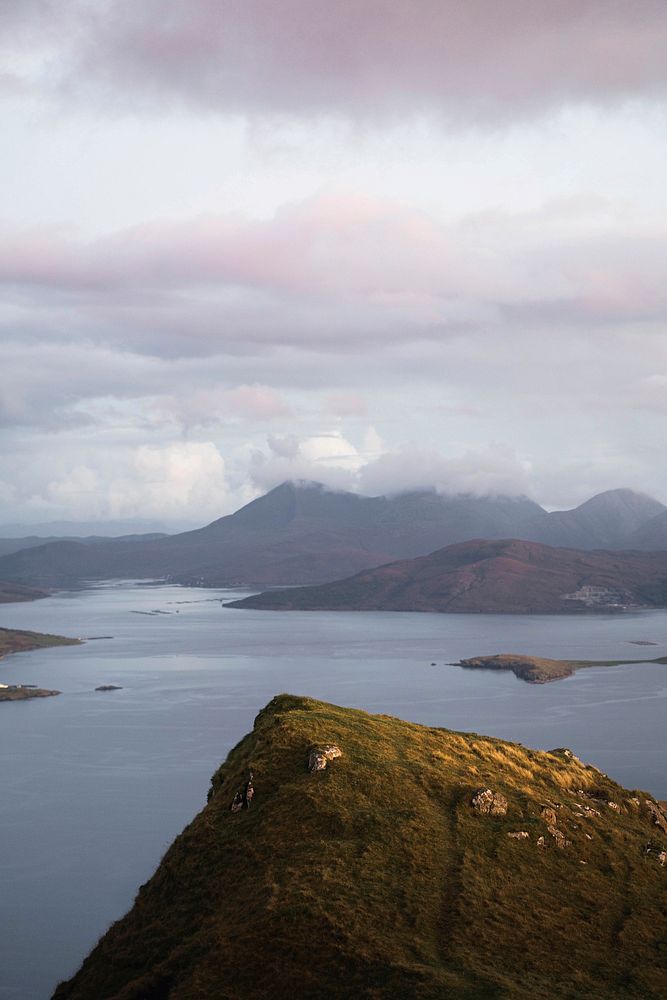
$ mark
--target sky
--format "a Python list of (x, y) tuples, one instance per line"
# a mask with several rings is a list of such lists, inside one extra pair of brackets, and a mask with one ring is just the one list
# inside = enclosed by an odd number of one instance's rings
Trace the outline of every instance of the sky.
[(286, 479), (312, 479), (369, 494), (433, 487), (446, 492), (527, 495), (550, 508), (572, 506), (605, 489), (630, 486), (667, 502), (667, 184), (667, 3), (648, 0), (286, 0), (0, 0), (0, 522), (145, 518), (202, 523), (229, 512)]

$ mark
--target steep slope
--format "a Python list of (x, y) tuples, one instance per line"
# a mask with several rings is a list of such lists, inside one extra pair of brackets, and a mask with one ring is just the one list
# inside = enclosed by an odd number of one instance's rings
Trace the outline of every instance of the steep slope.
[(556, 548), (518, 540), (484, 541), (476, 540), (444, 548), (422, 558), (391, 563), (330, 584), (282, 591), (270, 591), (228, 604), (228, 607), (274, 610), (377, 610), (394, 611), (544, 613), (608, 607), (642, 605), (663, 607), (667, 605), (667, 553), (588, 552)]
[[(584, 996), (589, 1000), (658, 1000), (667, 994), (667, 870), (664, 866), (667, 822), (658, 804), (645, 794), (628, 792), (566, 751), (538, 752), (493, 739), (429, 728), (283, 694), (272, 701), (214, 777), (208, 804), (170, 848), (152, 879), (141, 888), (132, 911), (109, 930), (72, 980), (56, 989), (55, 1000), (294, 1000), (566, 1000)], [(342, 752), (322, 770), (308, 773), (309, 751), (334, 745)], [(253, 808), (232, 812), (229, 805), (251, 771), (254, 776)]]
[(645, 550), (667, 550), (667, 510), (663, 511), (637, 528), (628, 539), (629, 547)]

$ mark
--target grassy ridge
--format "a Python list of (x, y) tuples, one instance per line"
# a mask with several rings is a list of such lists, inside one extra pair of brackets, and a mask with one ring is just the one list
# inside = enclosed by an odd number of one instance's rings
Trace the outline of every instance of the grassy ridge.
[[(401, 1000), (552, 1000), (558, 998), (662, 1000), (667, 993), (667, 869), (644, 850), (648, 842), (667, 847), (667, 837), (653, 823), (645, 794), (633, 795), (565, 752), (541, 753), (495, 739), (428, 728), (282, 694), (258, 715), (253, 732), (244, 738), (213, 777), (209, 803), (172, 845), (152, 879), (141, 889), (131, 912), (109, 930), (75, 977), (56, 991), (56, 1000), (237, 1000), (351, 998)], [(486, 785), (504, 794), (510, 805), (506, 816), (481, 816), (470, 805), (474, 791)], [(316, 775), (306, 772), (308, 748), (333, 741), (344, 754)], [(254, 772), (256, 796), (251, 810), (232, 815), (229, 804), (250, 769)], [(559, 850), (543, 812), (545, 805), (557, 814), (557, 826), (571, 845)], [(521, 842), (506, 835), (520, 830), (530, 835)]]

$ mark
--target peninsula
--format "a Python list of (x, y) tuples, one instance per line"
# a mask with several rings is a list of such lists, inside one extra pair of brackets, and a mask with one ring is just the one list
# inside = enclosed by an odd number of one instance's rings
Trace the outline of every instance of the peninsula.
[[(30, 631), (0, 628), (0, 659), (10, 654), (57, 646), (81, 645), (81, 640), (67, 637)], [(0, 683), (0, 702), (15, 701), (22, 701), (59, 695), (60, 691), (42, 688), (31, 684), (8, 684)]]
[(570, 660), (550, 659), (511, 653), (504, 653), (485, 656), (479, 656), (461, 660), (451, 665), (459, 666), (469, 669), (483, 669), (501, 671), (511, 670), (516, 677), (529, 683), (540, 684), (551, 682), (571, 676), (576, 670), (588, 667), (607, 667), (631, 664), (644, 664), (648, 663), (667, 664), (667, 657), (660, 657), (651, 659), (619, 660)]
[(23, 701), (35, 698), (41, 698), (59, 695), (61, 691), (38, 688), (32, 685), (8, 685), (0, 684), (0, 702), (11, 701)]
[(83, 640), (50, 634), (46, 634), (30, 631), (5, 628), (0, 628), (0, 659), (9, 654), (13, 653), (30, 651), (35, 649), (59, 646), (79, 645)]
[(22, 585), (19, 583), (0, 581), (0, 604), (24, 602), (40, 599), (48, 596), (47, 591), (28, 586)]

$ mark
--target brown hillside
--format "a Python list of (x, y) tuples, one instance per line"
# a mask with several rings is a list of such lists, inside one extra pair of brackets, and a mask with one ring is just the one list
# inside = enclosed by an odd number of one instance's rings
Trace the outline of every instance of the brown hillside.
[(476, 540), (446, 547), (422, 558), (396, 562), (326, 585), (263, 593), (229, 605), (233, 607), (284, 610), (372, 610), (460, 612), (550, 613), (587, 609), (638, 606), (667, 606), (667, 552), (593, 552), (549, 547), (538, 543), (514, 540), (490, 541)]

